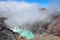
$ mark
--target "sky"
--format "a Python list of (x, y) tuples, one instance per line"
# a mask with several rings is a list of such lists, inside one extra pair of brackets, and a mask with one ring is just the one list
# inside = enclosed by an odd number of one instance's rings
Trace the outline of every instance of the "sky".
[(49, 3), (54, 2), (58, 2), (56, 3), (60, 2), (60, 0), (0, 0), (1, 1), (11, 1), (22, 2), (34, 3), (38, 3), (41, 7), (46, 8), (47, 7)]
[(1, 1), (11, 1), (22, 2), (20, 1), (31, 3), (38, 3), (40, 6), (45, 8), (46, 7), (47, 7), (49, 2), (52, 2), (48, 0), (0, 0)]
[(24, 2), (33, 3), (37, 3), (42, 7), (46, 8), (47, 7), (49, 3), (54, 2), (60, 2), (60, 0), (0, 0), (1, 1), (11, 1), (22, 2), (20, 1)]

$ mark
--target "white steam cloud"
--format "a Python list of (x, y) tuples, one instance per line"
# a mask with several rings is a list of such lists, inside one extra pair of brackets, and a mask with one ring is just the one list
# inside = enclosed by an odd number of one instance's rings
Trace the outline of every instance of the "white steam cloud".
[(44, 18), (48, 16), (42, 13), (41, 14), (39, 8), (38, 4), (34, 3), (30, 3), (32, 4), (28, 3), (20, 2), (21, 3), (17, 2), (0, 2), (0, 14), (5, 17), (9, 17), (8, 18), (6, 21), (7, 25), (14, 27), (16, 26), (19, 27), (19, 26), (28, 22), (31, 23), (35, 22), (35, 21), (44, 19)]
[[(50, 15), (48, 10), (52, 10), (50, 9), (48, 9), (46, 13), (40, 13), (42, 12), (38, 9), (40, 8), (37, 3), (32, 3), (20, 2), (14, 2), (10, 1), (12, 2), (0, 2), (0, 15), (5, 16), (3, 17), (8, 17), (8, 19), (4, 22), (9, 26), (15, 28), (17, 27), (18, 29), (19, 27), (20, 26), (26, 23), (34, 23), (36, 21), (40, 20), (40, 21), (46, 18)], [(55, 9), (57, 7), (56, 5)], [(51, 8), (50, 6), (49, 8)], [(52, 6), (52, 8), (53, 8), (53, 7)]]

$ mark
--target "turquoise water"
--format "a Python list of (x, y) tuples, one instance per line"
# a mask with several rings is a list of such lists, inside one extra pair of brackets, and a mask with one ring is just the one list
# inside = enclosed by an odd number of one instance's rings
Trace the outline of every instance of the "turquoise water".
[(21, 29), (19, 31), (15, 31), (20, 34), (20, 36), (25, 37), (29, 38), (27, 39), (29, 40), (33, 38), (34, 38), (34, 34), (30, 31)]

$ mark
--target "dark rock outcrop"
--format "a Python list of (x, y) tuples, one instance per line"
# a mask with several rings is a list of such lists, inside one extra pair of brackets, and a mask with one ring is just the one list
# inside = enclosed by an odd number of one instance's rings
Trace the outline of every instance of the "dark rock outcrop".
[(14, 32), (8, 28), (7, 27), (4, 22), (4, 20), (7, 20), (3, 17), (1, 18), (0, 19), (0, 40), (17, 40), (15, 39), (17, 35), (20, 35), (18, 33)]

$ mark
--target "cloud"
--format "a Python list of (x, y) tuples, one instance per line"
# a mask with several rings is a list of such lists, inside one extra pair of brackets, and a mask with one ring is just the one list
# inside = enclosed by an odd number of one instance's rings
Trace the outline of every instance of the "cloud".
[[(17, 28), (22, 25), (26, 23), (32, 23), (38, 20), (41, 20), (44, 19), (46, 15), (44, 15), (44, 14), (40, 13), (40, 11), (39, 11), (39, 5), (37, 3), (13, 2), (12, 1), (11, 2), (0, 2), (0, 15), (4, 16), (4, 17), (8, 17), (8, 19), (5, 22), (8, 25), (15, 28), (17, 27)], [(42, 15), (43, 15), (43, 16)], [(42, 17), (42, 18), (41, 18)]]
[[(53, 7), (54, 10), (56, 7), (59, 7), (59, 5), (55, 7), (55, 3), (51, 3), (49, 4), (47, 12), (48, 11), (47, 13), (43, 13), (40, 10), (41, 7), (39, 6), (39, 4), (36, 3), (16, 2), (16, 1), (4, 2), (4, 1), (2, 1), (0, 2), (0, 15), (4, 16), (4, 17), (8, 17), (8, 19), (5, 22), (8, 26), (10, 26), (10, 27), (15, 29), (15, 28), (19, 28), (19, 26), (23, 25), (23, 24), (30, 23), (31, 24), (35, 22), (38, 21), (38, 20), (41, 21), (44, 20), (46, 18), (51, 14), (49, 14), (49, 11), (51, 11)], [(50, 4), (53, 4), (53, 5)], [(50, 7), (50, 6), (52, 6)], [(48, 11), (48, 10), (50, 10)], [(57, 4), (56, 5), (57, 5)], [(54, 6), (53, 6), (54, 5)]]

